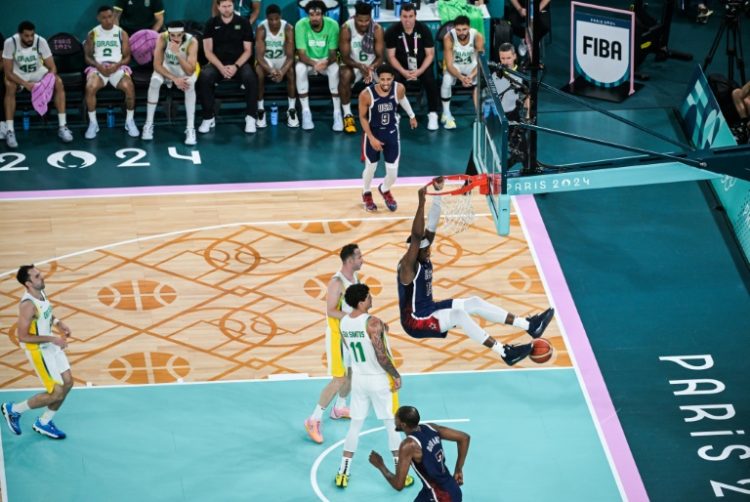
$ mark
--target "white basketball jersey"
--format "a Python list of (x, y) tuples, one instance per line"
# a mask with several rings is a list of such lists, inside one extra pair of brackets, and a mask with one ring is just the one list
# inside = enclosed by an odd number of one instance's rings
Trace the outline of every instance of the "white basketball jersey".
[(346, 289), (353, 284), (359, 284), (360, 282), (356, 272), (353, 272), (354, 282), (350, 282), (344, 275), (341, 271), (339, 271), (333, 276), (339, 279), (342, 283), (342, 287), (340, 296), (337, 304), (339, 309), (340, 310), (348, 314), (352, 312), (353, 308), (351, 307), (345, 302), (344, 297)]
[(48, 73), (48, 69), (43, 65), (43, 58), (40, 48), (41, 39), (38, 35), (34, 35), (33, 44), (29, 47), (24, 47), (21, 41), (19, 33), (12, 36), (12, 42), (14, 46), (13, 61), (13, 72), (17, 74), (23, 78), (26, 75), (35, 75), (41, 77)]
[(347, 25), (351, 34), (351, 40), (350, 44), (351, 50), (351, 58), (355, 61), (368, 65), (369, 65), (375, 60), (375, 54), (371, 54), (367, 53), (362, 50), (362, 41), (364, 36), (358, 32), (355, 26), (354, 18), (350, 18), (346, 22)]
[[(186, 76), (186, 74), (179, 63), (178, 53), (173, 52), (170, 47), (169, 40), (169, 35), (167, 31), (161, 35), (165, 40), (165, 44), (164, 65), (169, 72), (177, 76)], [(187, 56), (188, 48), (193, 40), (193, 36), (185, 32), (183, 41), (178, 50), (179, 53), (183, 58)]]
[(450, 33), (453, 40), (453, 47), (454, 65), (469, 65), (471, 66), (476, 65), (475, 37), (477, 33), (477, 29), (470, 28), (469, 33), (469, 37), (465, 46), (458, 39), (455, 29), (451, 29)]
[(278, 33), (274, 35), (269, 28), (268, 21), (264, 20), (260, 25), (264, 27), (265, 31), (265, 50), (264, 57), (268, 60), (285, 60), (286, 58), (285, 48), (286, 38), (286, 27), (288, 23), (284, 20), (281, 20), (281, 26)]
[(121, 27), (115, 26), (109, 30), (105, 30), (98, 24), (92, 31), (94, 35), (93, 39), (94, 47), (94, 59), (99, 63), (116, 63), (122, 60), (122, 42)]
[[(367, 313), (354, 318), (347, 315), (341, 320), (340, 327), (341, 335), (346, 347), (349, 351), (352, 370), (356, 375), (386, 375), (385, 370), (381, 366), (377, 359), (375, 351), (367, 331), (367, 322), (370, 317)], [(390, 354), (387, 338), (384, 332), (383, 339), (387, 353)]]
[[(52, 336), (52, 307), (45, 294), (41, 291), (42, 299), (38, 300), (27, 291), (26, 291), (21, 299), (21, 304), (25, 301), (31, 301), (35, 307), (36, 313), (29, 328), (29, 334), (37, 336)], [(35, 347), (38, 344), (26, 344)]]

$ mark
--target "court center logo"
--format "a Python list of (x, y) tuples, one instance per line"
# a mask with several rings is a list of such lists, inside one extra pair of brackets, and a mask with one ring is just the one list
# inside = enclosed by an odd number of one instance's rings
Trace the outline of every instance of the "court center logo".
[(77, 169), (86, 168), (92, 165), (96, 162), (96, 156), (86, 151), (74, 150), (57, 151), (47, 157), (47, 162), (52, 166), (61, 169)]

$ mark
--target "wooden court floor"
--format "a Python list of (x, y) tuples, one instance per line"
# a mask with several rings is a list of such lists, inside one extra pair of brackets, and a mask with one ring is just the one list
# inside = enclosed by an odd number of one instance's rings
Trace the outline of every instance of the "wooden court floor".
[[(13, 277), (19, 264), (39, 263), (56, 313), (72, 328), (73, 336), (67, 351), (77, 384), (103, 385), (253, 379), (288, 373), (325, 374), (324, 330), (325, 284), (340, 266), (338, 252), (345, 243), (357, 242), (366, 259), (361, 274), (374, 293), (374, 313), (390, 323), (393, 352), (401, 372), (419, 372), (508, 368), (496, 355), (455, 331), (445, 340), (414, 340), (399, 328), (395, 265), (404, 251), (416, 205), (416, 186), (393, 188), (400, 205), (396, 213), (369, 214), (362, 211), (357, 188), (76, 198), (1, 202), (0, 283), (0, 335), (0, 388), (39, 387), (39, 383), (18, 346), (16, 334), (17, 304), (23, 290)], [(509, 237), (497, 236), (484, 199), (476, 197), (473, 205), (479, 216), (471, 228), (454, 236), (439, 236), (433, 250), (435, 298), (479, 296), (519, 315), (530, 315), (550, 305), (518, 220), (513, 218)], [(556, 321), (546, 335), (557, 351), (547, 366), (570, 366), (570, 359)], [(484, 325), (488, 332), (505, 343), (529, 340), (524, 332), (508, 326)], [(526, 360), (516, 367), (539, 367)]]

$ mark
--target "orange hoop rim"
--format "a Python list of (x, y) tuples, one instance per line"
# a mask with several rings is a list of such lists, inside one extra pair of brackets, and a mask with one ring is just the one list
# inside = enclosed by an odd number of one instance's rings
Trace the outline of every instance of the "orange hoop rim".
[(492, 193), (498, 193), (500, 184), (500, 174), (493, 174), (481, 173), (483, 174), (472, 175), (462, 174), (441, 176), (444, 180), (453, 181), (464, 181), (464, 185), (458, 188), (451, 190), (437, 192), (428, 190), (434, 189), (433, 183), (438, 177), (434, 178), (424, 186), (428, 189), (425, 194), (433, 196), (462, 195), (467, 193), (478, 187), (481, 195), (488, 195), (490, 192), (490, 184), (492, 181), (493, 188)]

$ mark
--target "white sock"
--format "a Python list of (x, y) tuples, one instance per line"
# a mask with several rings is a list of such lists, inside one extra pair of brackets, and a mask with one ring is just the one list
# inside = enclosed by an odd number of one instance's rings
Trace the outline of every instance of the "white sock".
[(14, 130), (14, 124), (13, 120), (6, 120), (7, 130), (13, 132)]
[(309, 99), (309, 97), (302, 97), (301, 96), (300, 101), (302, 108), (303, 111), (306, 111), (310, 112)]
[(264, 110), (264, 100), (258, 100), (258, 110)]
[(95, 124), (97, 123), (96, 112), (97, 111), (89, 111), (88, 114), (89, 119), (90, 123), (94, 123)]
[(338, 408), (341, 408), (346, 407), (346, 398), (343, 397), (339, 395), (337, 398), (337, 399), (334, 406)]
[(294, 109), (296, 106), (296, 98), (288, 98), (288, 105), (289, 109)]
[(126, 121), (133, 121), (134, 117), (134, 110), (126, 110)]
[(394, 185), (397, 178), (398, 169), (398, 165), (393, 163), (385, 163), (386, 175), (383, 182), (383, 191), (385, 192), (390, 191), (391, 187)]
[(27, 400), (17, 403), (13, 403), (11, 407), (11, 411), (17, 413), (22, 413), (29, 410), (30, 408)]
[(322, 419), (322, 415), (324, 410), (320, 405), (316, 405), (316, 406), (310, 418), (311, 418), (316, 421), (320, 421)]
[(61, 128), (66, 126), (66, 113), (58, 113), (58, 117), (59, 127)]
[(50, 410), (48, 407), (45, 412), (41, 415), (39, 419), (41, 424), (44, 425), (48, 424), (52, 419), (56, 413), (56, 411), (54, 410)]
[(505, 356), (505, 351), (502, 344), (500, 343), (495, 343), (491, 349), (494, 352), (503, 357)]
[(450, 115), (450, 101), (448, 100), (443, 100), (442, 102), (443, 114), (448, 115)]
[(351, 107), (351, 103), (347, 103), (349, 104), (343, 104), (342, 106), (344, 115), (352, 115)]
[(342, 456), (342, 458), (339, 471), (340, 474), (349, 474), (351, 465), (352, 458)]
[(365, 162), (365, 166), (363, 172), (363, 192), (371, 192), (371, 184), (377, 167), (377, 163), (371, 163), (366, 157)]
[(512, 325), (516, 327), (520, 328), (524, 330), (528, 330), (529, 328), (529, 323), (526, 319), (521, 317), (515, 316)]
[(339, 96), (334, 96), (332, 97), (333, 107), (334, 113), (339, 112), (341, 107), (341, 100)]
[(185, 93), (185, 104), (187, 123), (186, 125), (188, 129), (194, 129), (196, 101), (196, 93), (195, 86), (191, 85)]
[(147, 102), (147, 114), (146, 121), (145, 125), (152, 125), (153, 123), (153, 119), (157, 105), (158, 104), (154, 103)]

